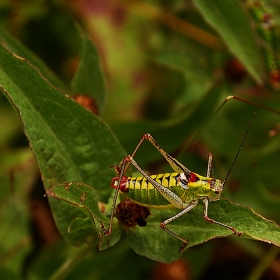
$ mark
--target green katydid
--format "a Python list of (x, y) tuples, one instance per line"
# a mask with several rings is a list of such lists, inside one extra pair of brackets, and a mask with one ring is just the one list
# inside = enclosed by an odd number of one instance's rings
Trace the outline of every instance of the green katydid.
[[(209, 154), (206, 176), (205, 177), (191, 171), (181, 163), (164, 151), (149, 133), (144, 134), (132, 154), (125, 157), (118, 166), (113, 166), (118, 176), (113, 178), (111, 182), (111, 186), (116, 189), (113, 204), (108, 231), (102, 226), (103, 230), (106, 235), (110, 235), (112, 230), (112, 226), (117, 200), (118, 193), (120, 192), (137, 204), (151, 208), (162, 209), (174, 207), (181, 210), (179, 213), (163, 221), (160, 226), (166, 232), (183, 242), (179, 250), (181, 253), (188, 244), (187, 240), (166, 228), (166, 225), (185, 214), (195, 207), (200, 200), (204, 203), (203, 218), (207, 221), (227, 228), (239, 237), (243, 234), (233, 227), (212, 219), (208, 217), (208, 208), (209, 202), (219, 200), (225, 185), (242, 148), (249, 131), (258, 109), (261, 107), (273, 111), (275, 111), (260, 105), (265, 90), (263, 90), (246, 130), (245, 135), (242, 141), (231, 166), (228, 171), (227, 175), (223, 181), (216, 179), (210, 177), (212, 172), (212, 154)], [(144, 140), (148, 140), (162, 155), (175, 172), (153, 175), (148, 175), (137, 163), (134, 158)], [(131, 163), (141, 174), (141, 177), (129, 177), (125, 176), (126, 170)], [(245, 102), (252, 103), (237, 97), (229, 96), (216, 112), (220, 110), (224, 103), (233, 98)]]
[[(187, 245), (187, 240), (166, 228), (166, 225), (185, 214), (195, 207), (200, 200), (204, 203), (203, 218), (207, 221), (227, 228), (239, 237), (243, 234), (233, 227), (212, 219), (208, 217), (208, 208), (209, 202), (219, 200), (222, 192), (229, 176), (235, 164), (250, 129), (253, 121), (257, 112), (260, 107), (279, 114), (279, 112), (261, 105), (261, 102), (264, 94), (264, 90), (261, 93), (257, 104), (255, 104), (255, 109), (247, 127), (247, 129), (232, 164), (227, 173), (223, 181), (217, 179), (211, 178), (212, 170), (212, 154), (209, 155), (206, 175), (205, 177), (191, 171), (181, 163), (163, 150), (150, 134), (144, 134), (132, 154), (125, 157), (118, 166), (114, 166), (117, 176), (112, 179), (111, 186), (116, 189), (114, 198), (109, 227), (107, 231), (102, 224), (103, 231), (108, 235), (111, 234), (118, 193), (121, 192), (133, 202), (146, 207), (162, 209), (171, 207), (180, 209), (181, 211), (175, 215), (165, 220), (161, 224), (161, 228), (166, 232), (183, 242), (179, 250), (181, 253)], [(153, 175), (148, 175), (137, 163), (134, 158), (144, 140), (148, 140), (162, 155), (173, 169), (174, 173), (169, 173)], [(272, 84), (278, 85), (279, 71), (272, 71), (276, 60), (275, 56), (269, 75)], [(125, 176), (127, 169), (131, 163), (141, 174), (141, 177), (129, 177)], [(261, 25), (261, 31), (266, 32), (273, 32), (273, 28), (271, 28), (271, 20), (265, 13), (265, 18), (257, 19), (266, 22), (266, 26)], [(254, 104), (239, 97), (229, 96), (217, 110), (216, 113), (221, 109), (228, 100), (234, 99), (251, 104)], [(264, 16), (264, 11), (255, 14)], [(270, 79), (268, 78), (263, 89)]]

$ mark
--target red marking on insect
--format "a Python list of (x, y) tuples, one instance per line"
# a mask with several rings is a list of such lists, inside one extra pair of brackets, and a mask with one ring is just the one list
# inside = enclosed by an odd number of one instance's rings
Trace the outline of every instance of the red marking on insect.
[[(128, 192), (127, 184), (128, 180), (128, 177), (124, 176), (121, 179), (120, 186), (119, 190), (124, 193), (127, 192)], [(112, 178), (112, 180), (110, 185), (112, 185), (110, 186), (116, 189), (118, 187), (119, 181), (119, 177), (116, 177)]]
[(195, 173), (191, 172), (190, 175), (190, 177), (188, 181), (191, 182), (197, 182), (199, 178), (197, 176)]

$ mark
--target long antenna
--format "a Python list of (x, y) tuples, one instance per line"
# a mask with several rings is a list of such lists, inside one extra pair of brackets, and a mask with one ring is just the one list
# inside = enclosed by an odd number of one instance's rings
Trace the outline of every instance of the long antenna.
[(258, 101), (252, 116), (246, 130), (245, 135), (243, 138), (235, 157), (232, 164), (229, 169), (223, 182), (222, 185), (224, 187), (233, 168), (238, 158), (245, 141), (247, 137), (252, 124), (257, 112), (259, 108), (268, 84), (270, 76), (276, 62), (276, 60), (278, 57), (278, 52), (280, 48), (279, 46), (278, 48), (271, 67), (267, 78), (265, 83), (263, 87)]

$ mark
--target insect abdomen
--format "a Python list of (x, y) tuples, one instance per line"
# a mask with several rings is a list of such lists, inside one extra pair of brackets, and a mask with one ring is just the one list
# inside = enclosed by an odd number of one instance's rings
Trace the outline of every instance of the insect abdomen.
[[(145, 177), (128, 177), (127, 182), (125, 195), (133, 200), (137, 203), (156, 208), (164, 208), (173, 207), (170, 202), (166, 200), (158, 190), (150, 183), (149, 183)], [(177, 179), (180, 173), (166, 173), (164, 174), (152, 175), (151, 178), (159, 183), (163, 186), (168, 188), (178, 195), (180, 196), (181, 191), (183, 195), (184, 190), (180, 186)]]

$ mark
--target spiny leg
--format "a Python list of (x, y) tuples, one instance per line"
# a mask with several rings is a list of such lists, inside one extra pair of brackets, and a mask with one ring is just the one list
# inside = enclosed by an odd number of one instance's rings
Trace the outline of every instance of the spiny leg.
[[(142, 144), (144, 140), (148, 140), (162, 155), (164, 157), (175, 172), (181, 173), (185, 172), (186, 173), (192, 172), (191, 171), (178, 161), (170, 155), (163, 150), (160, 146), (149, 133), (147, 133), (142, 136), (142, 137), (135, 149), (131, 155), (132, 158), (134, 158), (137, 152)], [(126, 165), (125, 170), (126, 171), (128, 167), (129, 163), (129, 161)]]
[(240, 236), (243, 234), (237, 231), (236, 230), (236, 229), (232, 227), (222, 223), (214, 220), (208, 217), (208, 206), (209, 202), (207, 198), (206, 198), (204, 199), (203, 200), (204, 206), (203, 215), (204, 219), (209, 222), (216, 224), (217, 224), (226, 228), (230, 229), (232, 232), (238, 236)]
[(167, 161), (174, 171), (180, 173), (184, 172), (187, 173), (192, 172), (187, 168), (181, 163), (174, 158), (163, 150), (160, 146), (155, 140), (149, 133), (146, 133), (143, 137), (149, 141), (162, 155)]
[(103, 234), (110, 235), (112, 231), (112, 227), (114, 215), (115, 210), (116, 206), (117, 199), (121, 183), (124, 176), (125, 171), (129, 162), (129, 160), (127, 164), (127, 157), (125, 157), (122, 161), (120, 166), (119, 169), (119, 178), (117, 187), (114, 195), (112, 208), (110, 218), (109, 227), (107, 231), (102, 223), (101, 227), (103, 231), (105, 233)]
[[(131, 162), (126, 160), (127, 157), (125, 157), (120, 163), (118, 166), (114, 165), (115, 166), (111, 166), (115, 169), (116, 173), (120, 175), (121, 171), (122, 166), (124, 169), (123, 174), (125, 174), (130, 163)], [(134, 157), (137, 152), (145, 139), (146, 134), (144, 134), (141, 138), (139, 142), (133, 152), (131, 156)]]
[(161, 223), (161, 228), (166, 232), (176, 238), (182, 241), (183, 243), (180, 247), (179, 252), (181, 253), (187, 245), (189, 243), (185, 239), (179, 236), (168, 229), (166, 227), (167, 224), (171, 222), (180, 217), (188, 212), (196, 206), (198, 202), (198, 200), (194, 200), (196, 201), (192, 201), (190, 205), (186, 208), (177, 214), (166, 220)]

